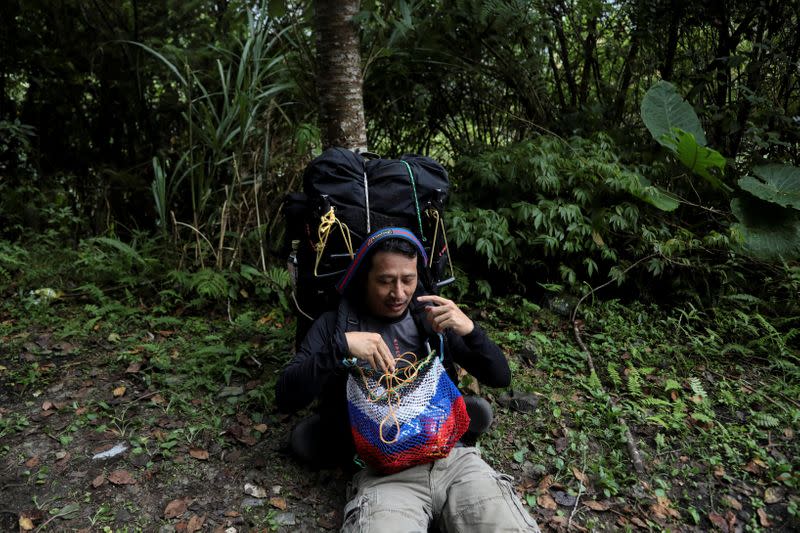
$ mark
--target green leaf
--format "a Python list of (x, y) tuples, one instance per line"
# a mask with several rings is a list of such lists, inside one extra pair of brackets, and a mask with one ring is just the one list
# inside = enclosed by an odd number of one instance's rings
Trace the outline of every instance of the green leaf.
[(682, 98), (671, 83), (664, 81), (659, 81), (649, 89), (642, 100), (641, 109), (641, 116), (646, 126), (656, 141), (665, 146), (672, 149), (670, 139), (674, 128), (678, 128), (693, 135), (699, 145), (705, 146), (707, 141), (699, 119), (691, 105)]
[(269, 17), (274, 18), (278, 18), (286, 14), (286, 0), (269, 0), (268, 5), (268, 13)]
[(718, 152), (699, 144), (693, 134), (675, 127), (673, 130), (673, 137), (676, 143), (674, 150), (680, 161), (692, 172), (701, 176), (714, 186), (718, 188), (723, 188), (729, 191), (732, 190), (721, 182), (717, 174), (721, 175), (724, 170), (726, 162), (725, 158)]
[(660, 210), (669, 212), (675, 210), (679, 206), (679, 202), (668, 192), (661, 188), (652, 184), (648, 179), (643, 176), (638, 176), (641, 188), (637, 190), (632, 188), (630, 192), (642, 200), (652, 205)]
[(783, 206), (800, 210), (800, 168), (781, 164), (771, 164), (755, 167), (753, 171), (757, 177), (747, 176), (738, 181), (739, 186), (760, 199)]
[(741, 237), (741, 251), (760, 259), (771, 261), (783, 259), (788, 260), (800, 258), (800, 221), (796, 211), (786, 208), (782, 208), (752, 197), (747, 198), (743, 197), (731, 200), (731, 210), (740, 223), (733, 226), (734, 231), (738, 232)]
[(513, 455), (514, 460), (518, 463), (522, 463), (524, 459), (525, 454), (527, 450), (523, 448), (516, 451)]

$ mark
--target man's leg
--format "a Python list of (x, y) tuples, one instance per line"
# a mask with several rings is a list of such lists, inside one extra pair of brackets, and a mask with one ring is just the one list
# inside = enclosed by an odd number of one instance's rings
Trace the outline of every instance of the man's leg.
[(516, 532), (540, 532), (535, 520), (527, 513), (514, 491), (510, 477), (497, 472), (484, 462), (475, 448), (467, 447), (454, 448), (448, 457), (437, 462), (432, 476), (434, 480), (434, 502), (437, 498), (445, 498), (438, 524), (443, 533)]
[(367, 469), (357, 473), (352, 482), (354, 495), (350, 499), (345, 508), (342, 533), (409, 533), (413, 532), (426, 533), (432, 516), (429, 477), (430, 465), (420, 465), (392, 475), (378, 475)]

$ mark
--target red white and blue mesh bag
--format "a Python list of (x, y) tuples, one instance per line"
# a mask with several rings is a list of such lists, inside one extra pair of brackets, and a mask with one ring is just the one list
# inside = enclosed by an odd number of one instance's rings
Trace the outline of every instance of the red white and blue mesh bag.
[(395, 473), (416, 465), (428, 463), (447, 456), (470, 425), (463, 397), (443, 367), (441, 357), (432, 352), (418, 363), (414, 357), (397, 359), (397, 370), (391, 375), (382, 374), (371, 369), (358, 367), (350, 374), (347, 384), (347, 400), (352, 433), (357, 453), (366, 464), (382, 473)]

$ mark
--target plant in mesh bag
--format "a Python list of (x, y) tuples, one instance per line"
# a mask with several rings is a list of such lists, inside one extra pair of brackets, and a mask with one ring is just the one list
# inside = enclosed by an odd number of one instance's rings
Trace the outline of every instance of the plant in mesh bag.
[(423, 464), (448, 455), (451, 449), (468, 428), (469, 420), (463, 398), (443, 367), (440, 357), (433, 351), (420, 361), (415, 354), (408, 352), (399, 357), (395, 371), (383, 373), (356, 366), (348, 379), (347, 388), (348, 407), (352, 433), (358, 454), (369, 466), (386, 473), (393, 473), (418, 464)]

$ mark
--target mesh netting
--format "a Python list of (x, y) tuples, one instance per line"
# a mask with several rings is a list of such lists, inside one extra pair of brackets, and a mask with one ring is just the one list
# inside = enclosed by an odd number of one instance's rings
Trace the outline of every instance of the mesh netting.
[(362, 460), (377, 470), (386, 473), (398, 472), (414, 465), (427, 463), (446, 456), (470, 425), (463, 397), (447, 374), (439, 358), (431, 355), (419, 363), (398, 360), (398, 369), (392, 376), (382, 375), (368, 369), (360, 369), (349, 376), (347, 387), (348, 407), (352, 433), (357, 451)]

